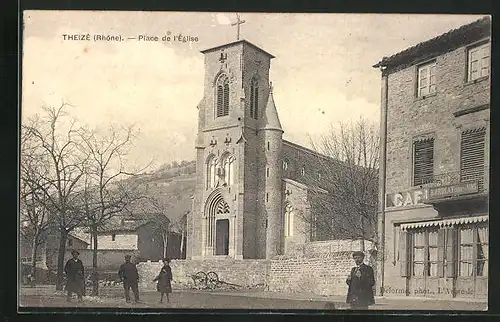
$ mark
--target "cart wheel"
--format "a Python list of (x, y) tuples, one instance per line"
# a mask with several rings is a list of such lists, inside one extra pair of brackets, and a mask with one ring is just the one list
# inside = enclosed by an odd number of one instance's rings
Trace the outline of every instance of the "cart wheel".
[(193, 276), (194, 283), (197, 288), (205, 288), (207, 285), (207, 275), (205, 272), (201, 271), (200, 271)]
[(218, 286), (219, 282), (219, 280), (218, 275), (214, 272), (209, 272), (207, 275), (207, 284), (208, 288), (213, 289), (214, 289)]

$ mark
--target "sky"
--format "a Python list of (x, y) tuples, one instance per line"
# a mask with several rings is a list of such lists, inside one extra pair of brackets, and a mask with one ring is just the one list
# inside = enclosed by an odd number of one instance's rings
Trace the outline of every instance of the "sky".
[[(21, 108), (23, 119), (41, 112), (42, 106), (58, 106), (63, 101), (72, 104), (69, 113), (92, 128), (105, 127), (111, 124), (134, 124), (141, 131), (130, 154), (136, 164), (145, 164), (154, 159), (154, 167), (174, 161), (195, 159), (194, 145), (197, 127), (197, 106), (203, 95), (204, 65), (200, 51), (236, 40), (235, 13), (63, 11), (24, 11), (24, 18), (22, 83), (23, 87)], [(241, 13), (242, 21), (240, 39), (245, 39), (277, 57), (271, 61), (270, 79), (273, 84), (273, 94), (284, 132), (284, 139), (307, 146), (311, 137), (317, 137), (342, 121), (347, 122), (363, 117), (378, 124), (380, 116), (381, 80), (380, 71), (371, 67), (381, 59), (480, 18), (476, 15), (406, 15), (384, 14), (327, 14)], [(120, 42), (64, 40), (63, 35), (118, 35), (137, 38)], [(167, 34), (171, 37), (178, 35), (196, 37), (197, 41), (177, 42), (162, 42), (161, 37)], [(160, 41), (138, 41), (139, 35), (160, 37)]]

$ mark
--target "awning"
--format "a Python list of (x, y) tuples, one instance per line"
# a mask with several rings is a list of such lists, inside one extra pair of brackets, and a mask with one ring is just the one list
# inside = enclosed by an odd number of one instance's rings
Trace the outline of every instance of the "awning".
[(403, 230), (435, 226), (440, 227), (444, 227), (463, 224), (468, 224), (488, 221), (489, 217), (487, 214), (483, 216), (470, 217), (452, 218), (454, 219), (440, 220), (428, 221), (409, 223), (401, 224), (400, 228)]

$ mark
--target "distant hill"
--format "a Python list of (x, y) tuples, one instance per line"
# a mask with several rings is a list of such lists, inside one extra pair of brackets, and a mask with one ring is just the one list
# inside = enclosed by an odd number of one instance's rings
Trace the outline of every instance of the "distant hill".
[[(158, 170), (152, 172), (129, 180), (140, 180), (140, 185), (146, 189), (147, 196), (154, 197), (160, 201), (162, 208), (172, 223), (179, 225), (182, 218), (185, 214), (191, 211), (192, 205), (192, 200), (191, 198), (194, 194), (196, 175), (196, 161), (184, 162), (170, 164), (161, 166)], [(137, 219), (147, 216), (143, 211), (134, 211), (133, 216)]]

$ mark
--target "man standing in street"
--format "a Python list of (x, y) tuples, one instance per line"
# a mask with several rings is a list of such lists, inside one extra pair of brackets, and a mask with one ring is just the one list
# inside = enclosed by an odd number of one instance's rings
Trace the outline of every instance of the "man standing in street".
[(364, 252), (357, 251), (353, 253), (353, 258), (356, 264), (356, 266), (351, 269), (351, 272), (347, 279), (346, 283), (349, 285), (348, 290), (347, 298), (346, 302), (349, 303), (351, 308), (360, 310), (364, 309), (368, 309), (368, 306), (374, 304), (374, 300), (373, 287), (375, 283), (373, 268), (363, 263), (364, 257)]
[(131, 262), (131, 256), (126, 254), (125, 259), (125, 263), (120, 266), (118, 274), (120, 279), (123, 283), (125, 294), (126, 302), (130, 304), (130, 287), (134, 294), (135, 303), (139, 303), (139, 296), (138, 285), (139, 277), (136, 265)]
[(78, 302), (83, 302), (84, 282), (84, 267), (82, 261), (78, 258), (79, 252), (74, 249), (71, 253), (73, 257), (67, 261), (64, 269), (67, 279), (66, 289), (67, 291), (67, 301), (70, 302), (72, 297), (72, 293), (76, 293), (78, 298)]

